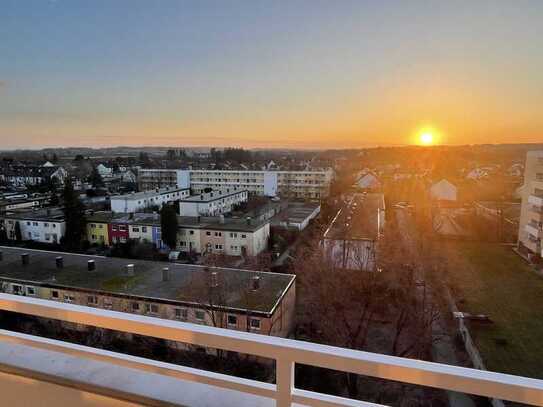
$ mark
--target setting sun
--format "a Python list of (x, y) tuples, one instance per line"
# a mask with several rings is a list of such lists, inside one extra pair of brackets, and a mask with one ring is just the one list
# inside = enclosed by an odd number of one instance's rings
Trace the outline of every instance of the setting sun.
[(433, 144), (434, 138), (432, 133), (430, 132), (424, 132), (420, 134), (419, 139), (420, 143), (424, 145), (428, 145)]

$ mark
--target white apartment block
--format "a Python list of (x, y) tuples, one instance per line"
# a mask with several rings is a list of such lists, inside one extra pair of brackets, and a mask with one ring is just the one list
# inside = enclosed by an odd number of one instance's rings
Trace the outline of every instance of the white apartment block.
[(179, 205), (180, 216), (218, 216), (232, 211), (235, 206), (247, 201), (248, 197), (248, 192), (245, 190), (241, 190), (236, 187), (230, 187), (223, 190), (216, 190), (209, 192), (203, 192), (197, 195), (190, 196), (180, 200)]
[(166, 203), (182, 199), (190, 196), (190, 190), (185, 188), (178, 188), (166, 187), (164, 188), (141, 192), (115, 196), (111, 197), (111, 211), (117, 213), (133, 213), (144, 210), (148, 208), (157, 207), (160, 209), (164, 203)]
[(543, 151), (530, 151), (527, 153), (524, 177), (524, 186), (522, 189), (522, 196), (521, 213), (519, 225), (518, 241), (519, 249), (523, 250), (527, 250), (529, 255), (538, 257), (543, 256), (541, 240), (543, 236)]
[(175, 186), (182, 188), (190, 188), (197, 192), (203, 191), (207, 188), (222, 189), (235, 186), (248, 191), (250, 194), (270, 196), (286, 196), (294, 198), (319, 199), (328, 196), (330, 184), (333, 177), (333, 169), (306, 171), (265, 171), (243, 170), (172, 170), (140, 169), (138, 182), (140, 189), (152, 187)]

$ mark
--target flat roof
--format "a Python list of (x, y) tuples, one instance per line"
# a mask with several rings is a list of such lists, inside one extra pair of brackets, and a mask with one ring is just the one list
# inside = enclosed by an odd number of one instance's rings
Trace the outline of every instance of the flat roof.
[(116, 195), (111, 197), (110, 200), (127, 200), (129, 201), (138, 200), (155, 197), (155, 196), (169, 193), (173, 193), (185, 190), (189, 190), (191, 188), (181, 188), (167, 187), (165, 188), (161, 188), (157, 191), (156, 189), (134, 193), (127, 194), (121, 195)]
[(43, 221), (64, 221), (65, 217), (64, 213), (62, 209), (57, 207), (58, 208), (43, 208), (31, 210), (26, 209), (19, 211), (15, 210), (7, 212), (3, 217), (7, 219), (11, 219)]
[(274, 216), (273, 221), (274, 223), (278, 223), (284, 221), (296, 223), (300, 223), (304, 221), (308, 218), (320, 207), (320, 203), (315, 203), (289, 202), (288, 207), (284, 208), (281, 212)]
[[(219, 268), (162, 262), (85, 255), (0, 246), (3, 258), (0, 262), (0, 278), (33, 283), (50, 287), (67, 288), (92, 291), (105, 295), (110, 294), (131, 297), (141, 301), (162, 302), (183, 305), (195, 305), (204, 306), (211, 303), (215, 306), (235, 310), (248, 310), (267, 314), (272, 313), (279, 301), (295, 280), (295, 275), (226, 268)], [(210, 271), (217, 271), (218, 288), (210, 288)], [(251, 290), (251, 279), (256, 276), (260, 277), (260, 288), (256, 291)], [(162, 281), (162, 271), (163, 267), (169, 267), (170, 281)], [(64, 267), (60, 269), (56, 267), (56, 259), (59, 255), (63, 257)], [(125, 270), (128, 264), (134, 264), (134, 275), (130, 277)], [(88, 260), (93, 260), (97, 269), (88, 272), (87, 264)], [(29, 264), (23, 265), (21, 259), (23, 253), (29, 253)]]
[[(267, 220), (252, 218), (249, 220), (246, 218), (240, 218), (224, 217), (221, 221), (221, 217), (187, 216), (177, 216), (178, 222), (178, 226), (183, 228), (204, 229), (209, 229), (254, 232), (270, 222)], [(107, 211), (99, 211), (87, 216), (87, 223), (110, 223), (136, 225), (150, 225), (161, 226), (160, 214), (144, 213), (125, 214), (123, 213), (115, 213)]]
[(384, 197), (383, 193), (355, 193), (349, 202), (344, 205), (333, 220), (331, 224), (324, 234), (324, 239), (353, 239), (351, 240), (363, 239), (376, 240), (379, 235), (379, 212), (385, 210)]

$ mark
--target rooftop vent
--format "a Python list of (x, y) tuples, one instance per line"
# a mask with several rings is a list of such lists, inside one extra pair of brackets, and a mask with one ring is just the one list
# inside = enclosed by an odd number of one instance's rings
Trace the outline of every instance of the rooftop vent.
[(164, 267), (162, 270), (162, 281), (164, 281), (165, 282), (170, 280), (170, 278), (169, 267)]
[(88, 271), (94, 271), (96, 268), (95, 261), (93, 260), (88, 260), (87, 264), (88, 268)]
[(254, 292), (255, 291), (259, 290), (260, 286), (260, 276), (253, 276), (251, 280), (251, 288)]
[(251, 217), (247, 217), (246, 220), (247, 225), (251, 225), (252, 221)]
[(218, 278), (218, 272), (216, 271), (212, 271), (211, 274), (211, 287), (218, 287), (219, 283)]
[(27, 253), (23, 253), (22, 255), (21, 253), (21, 257), (22, 265), (28, 265), (29, 263), (29, 254)]
[(134, 264), (128, 264), (126, 267), (126, 269), (127, 275), (132, 276), (134, 275), (134, 268), (135, 268)]
[(62, 256), (58, 256), (57, 258), (56, 256), (56, 268), (60, 269), (63, 268), (63, 258)]

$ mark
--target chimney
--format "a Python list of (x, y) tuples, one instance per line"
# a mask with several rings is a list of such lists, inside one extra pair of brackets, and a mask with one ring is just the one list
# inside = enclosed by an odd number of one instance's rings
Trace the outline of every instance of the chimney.
[(218, 280), (218, 272), (216, 271), (212, 271), (211, 274), (211, 287), (218, 287), (219, 283)]
[(203, 192), (200, 196), (200, 198), (203, 202), (204, 198)]
[(225, 218), (223, 214), (222, 213), (219, 217), (219, 222), (222, 224), (226, 223), (225, 222)]
[(88, 260), (87, 264), (88, 266), (88, 271), (94, 271), (96, 269), (95, 262), (94, 260)]
[(58, 256), (57, 258), (56, 256), (56, 268), (61, 269), (63, 268), (63, 258), (62, 256)]
[(170, 280), (169, 267), (164, 267), (162, 270), (162, 281), (165, 282)]
[(22, 265), (28, 265), (29, 263), (29, 254), (27, 253), (23, 253), (22, 255), (21, 253), (21, 257)]
[(260, 286), (260, 278), (259, 276), (255, 276), (251, 278), (251, 288), (254, 292), (255, 291), (259, 290)]
[(128, 276), (134, 276), (134, 264), (128, 264), (126, 267), (126, 272)]

